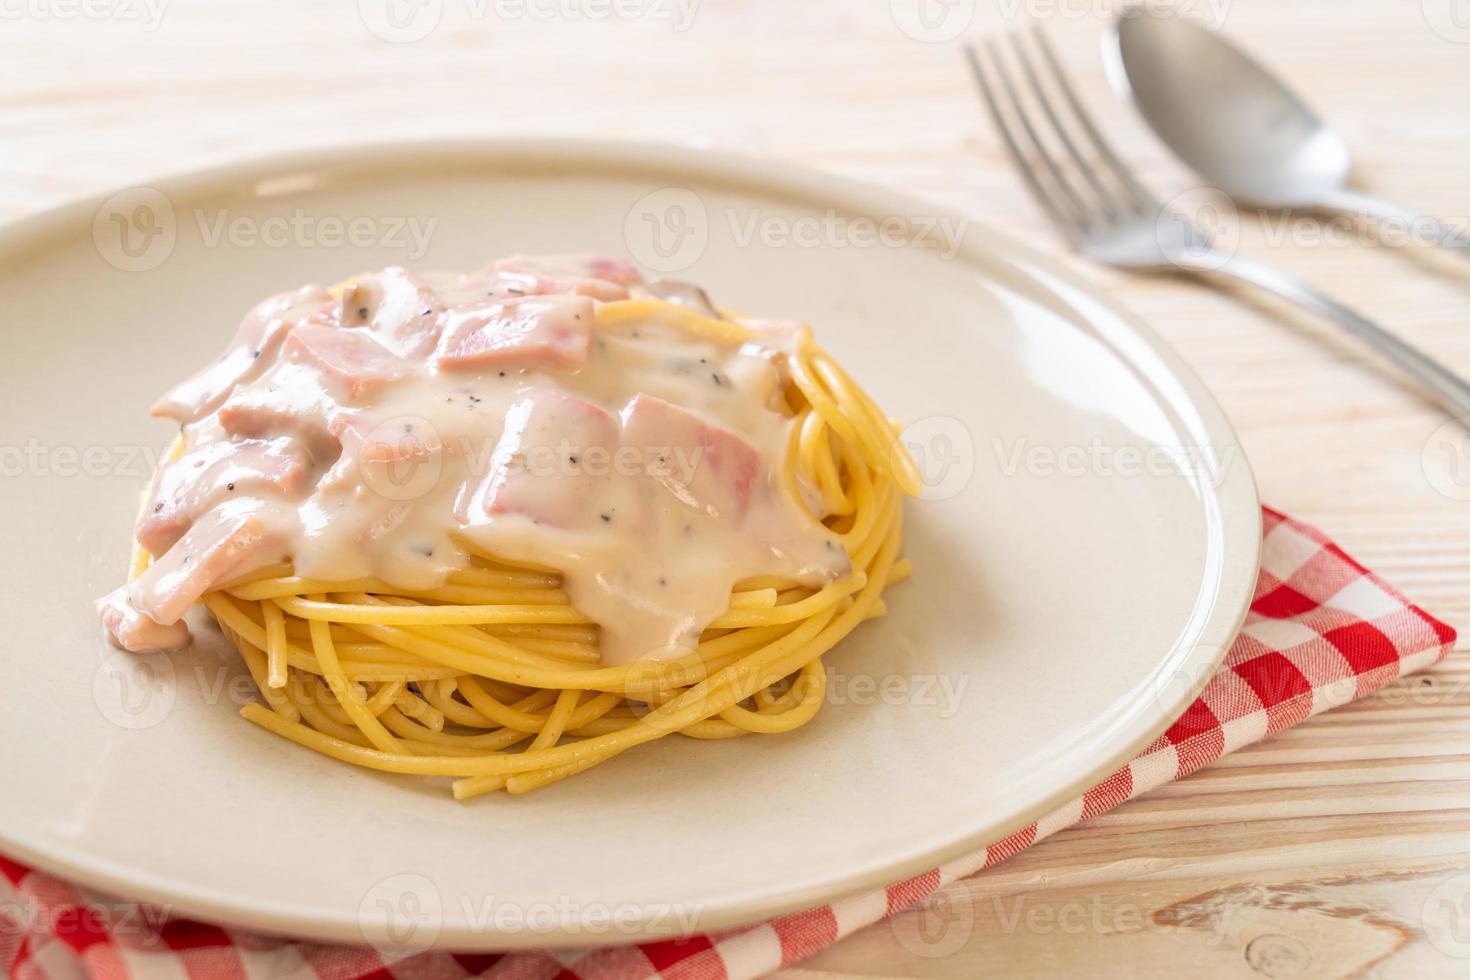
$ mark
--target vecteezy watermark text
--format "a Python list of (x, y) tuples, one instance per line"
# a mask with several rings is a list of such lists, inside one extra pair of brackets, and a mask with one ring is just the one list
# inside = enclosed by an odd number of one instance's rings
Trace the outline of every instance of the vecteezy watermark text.
[(0, 0), (0, 21), (19, 21), (23, 20), (68, 22), (80, 20), (136, 23), (146, 32), (156, 31), (161, 24), (171, 0)]
[(126, 272), (142, 272), (158, 268), (172, 256), (182, 228), (190, 219), (204, 248), (271, 249), (390, 249), (402, 252), (406, 261), (417, 262), (426, 255), (439, 220), (434, 216), (315, 213), (299, 206), (287, 213), (265, 215), (238, 213), (228, 208), (209, 209), (197, 208), (180, 215), (169, 196), (154, 187), (134, 187), (115, 193), (100, 205), (93, 218), (93, 240), (100, 256), (112, 266)]
[(451, 5), (458, 19), (476, 23), (486, 22), (607, 21), (642, 22), (667, 25), (675, 32), (686, 32), (692, 25), (698, 12), (700, 0), (358, 0), (359, 19), (373, 36), (390, 43), (407, 44), (422, 40), (437, 30)]
[(1207, 480), (1216, 486), (1239, 453), (1239, 447), (1110, 444), (1098, 436), (1085, 443), (1061, 445), (1035, 444), (1024, 438), (1007, 440), (994, 436), (991, 443), (1000, 474), (1005, 477), (1025, 475), (1043, 478), (1057, 477), (1068, 478), (1099, 477), (1103, 478), (1178, 477)]
[(458, 918), (480, 933), (511, 932), (553, 935), (575, 934), (612, 937), (642, 935), (655, 931), (691, 935), (698, 931), (703, 907), (673, 903), (621, 903), (581, 902), (566, 894), (539, 901), (515, 901), (492, 895), (446, 897), (430, 876), (409, 872), (390, 876), (372, 885), (359, 903), (358, 923), (364, 940), (380, 948), (416, 949), (429, 947), (440, 934), (449, 909), (456, 911)]
[(648, 268), (666, 274), (688, 270), (702, 257), (716, 232), (738, 249), (881, 249), (918, 248), (936, 252), (944, 260), (953, 259), (962, 247), (970, 221), (959, 215), (925, 214), (846, 215), (830, 209), (820, 214), (793, 215), (754, 208), (725, 207), (712, 211), (701, 196), (689, 188), (667, 186), (644, 195), (634, 203), (625, 217), (624, 238), (630, 255)]
[(228, 208), (215, 211), (195, 210), (194, 217), (203, 245), (212, 248), (224, 243), (236, 248), (342, 248), (389, 248), (403, 250), (410, 261), (418, 261), (426, 253), (438, 219), (413, 216), (316, 216), (298, 207), (289, 214), (263, 217), (233, 214)]

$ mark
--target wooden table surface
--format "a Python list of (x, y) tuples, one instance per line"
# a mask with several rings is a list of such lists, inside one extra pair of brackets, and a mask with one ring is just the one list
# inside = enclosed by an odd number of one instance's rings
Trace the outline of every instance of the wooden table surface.
[[(151, 175), (275, 150), (377, 137), (550, 133), (676, 139), (778, 155), (920, 194), (1056, 253), (1058, 245), (1019, 186), (975, 100), (947, 27), (966, 24), (971, 37), (1030, 15), (1048, 27), (1123, 151), (1167, 198), (1197, 187), (1107, 91), (1096, 50), (1109, 0), (926, 0), (934, 30), (910, 36), (917, 1), (631, 0), (599, 20), (569, 0), (421, 0), (440, 22), (419, 41), (384, 41), (383, 0), (268, 0), (231, 4), (184, 0), (5, 0), (0, 5), (0, 217), (21, 216), (78, 195), (139, 183)], [(1050, 840), (993, 870), (948, 889), (928, 907), (866, 930), (785, 973), (800, 978), (1130, 975), (1467, 977), (1470, 969), (1470, 657), (1461, 651), (1431, 672), (1291, 730)], [(1264, 500), (1318, 526), (1425, 607), (1464, 631), (1470, 613), (1470, 443), (1434, 436), (1445, 419), (1357, 346), (1294, 311), (1174, 280), (1124, 277), (1078, 264), (1083, 274), (1120, 296), (1175, 345), (1216, 393), (1243, 440)], [(1186, 10), (1223, 25), (1307, 92), (1355, 149), (1362, 185), (1470, 226), (1470, 22), (1451, 0), (1189, 0)], [(1470, 263), (1376, 243), (1368, 228), (1325, 239), (1315, 218), (1223, 217), (1242, 250), (1296, 271), (1470, 374)], [(1425, 922), (1427, 908), (1460, 902), (1459, 936)]]

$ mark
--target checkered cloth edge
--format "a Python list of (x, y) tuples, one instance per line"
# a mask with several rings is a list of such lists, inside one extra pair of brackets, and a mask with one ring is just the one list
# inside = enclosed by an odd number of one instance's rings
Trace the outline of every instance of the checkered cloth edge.
[(464, 955), (441, 952), (393, 953), (366, 947), (338, 947), (268, 938), (165, 915), (158, 909), (104, 899), (0, 857), (0, 967), (17, 980), (126, 980), (270, 978), (277, 980), (449, 980), (472, 976), (509, 980), (742, 980), (794, 963), (853, 932), (922, 901), (947, 883), (988, 868), (1051, 835), (1325, 710), (1353, 701), (1448, 654), (1456, 633), (1414, 606), (1314, 529), (1266, 509), (1261, 573), (1247, 620), (1220, 669), (1181, 717), (1139, 756), (1085, 793), (1023, 829), (975, 853), (886, 888), (727, 933), (591, 951)]

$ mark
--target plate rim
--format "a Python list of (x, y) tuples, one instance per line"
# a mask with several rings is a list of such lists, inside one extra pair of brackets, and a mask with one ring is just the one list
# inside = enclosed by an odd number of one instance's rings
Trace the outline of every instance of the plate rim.
[[(1008, 266), (1084, 317), (1058, 286), (1098, 306), (1160, 362), (1151, 373), (1133, 356), (1114, 348), (1170, 408), (1189, 407), (1212, 445), (1240, 448), (1239, 439), (1218, 401), (1190, 366), (1146, 322), (1062, 260), (1041, 253), (963, 212), (911, 195), (781, 158), (673, 143), (559, 136), (465, 138), (351, 143), (303, 148), (157, 175), (0, 224), (0, 254), (40, 244), (92, 223), (100, 209), (120, 191), (148, 187), (163, 190), (173, 202), (239, 189), (245, 184), (304, 170), (339, 176), (422, 171), (437, 160), (480, 161), (503, 168), (512, 162), (558, 161), (586, 174), (599, 165), (688, 175), (696, 182), (717, 178), (741, 187), (798, 198), (841, 200), (852, 212), (926, 216), (963, 222), (964, 240), (958, 252), (979, 266)], [(1172, 697), (1139, 698), (1117, 713), (1115, 728), (1145, 713), (1159, 717), (1032, 805), (975, 830), (975, 820), (944, 840), (842, 879), (772, 887), (758, 895), (728, 896), (701, 902), (699, 932), (726, 929), (817, 906), (907, 879), (1000, 840), (1081, 794), (1136, 755), (1172, 723), (1216, 671), (1248, 611), (1259, 569), (1262, 517), (1254, 475), (1242, 451), (1236, 452), (1212, 489), (1223, 553), (1219, 580), (1190, 657), (1179, 666), (1188, 668), (1187, 680)], [(346, 910), (296, 909), (231, 896), (228, 886), (138, 875), (135, 869), (66, 857), (65, 848), (38, 847), (8, 836), (0, 826), (0, 847), (33, 867), (85, 887), (157, 904), (205, 921), (296, 938), (360, 945), (367, 942), (359, 916)], [(432, 946), (464, 952), (607, 946), (608, 934), (594, 930), (485, 931), (444, 922)], [(618, 945), (679, 936), (676, 923), (663, 926), (645, 921), (616, 935)], [(1152, 383), (1160, 371), (1179, 385), (1179, 394), (1167, 399)], [(1141, 711), (1150, 700), (1165, 710)]]

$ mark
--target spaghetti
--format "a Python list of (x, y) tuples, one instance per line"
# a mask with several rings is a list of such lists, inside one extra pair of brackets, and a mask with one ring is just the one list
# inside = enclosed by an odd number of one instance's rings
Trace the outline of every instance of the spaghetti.
[[(921, 486), (913, 463), (900, 446), (896, 427), (801, 325), (783, 328), (775, 364), (780, 385), (768, 408), (780, 417), (786, 444), (771, 479), (783, 499), (800, 500), (804, 520), (839, 544), (848, 561), (824, 582), (776, 573), (744, 576), (725, 592), (724, 610), (699, 628), (689, 645), (621, 663), (605, 663), (601, 626), (576, 604), (553, 555), (534, 563), (491, 550), (472, 535), (454, 535), (469, 560), (426, 587), (406, 588), (374, 576), (314, 577), (289, 558), (240, 573), (203, 593), (202, 602), (241, 656), (261, 695), (240, 714), (264, 729), (337, 760), (384, 772), (452, 778), (453, 795), (461, 800), (500, 790), (519, 795), (575, 775), (642, 744), (673, 734), (708, 740), (792, 731), (812, 720), (823, 702), (826, 678), (822, 657), (861, 623), (885, 612), (883, 590), (911, 573), (902, 557), (902, 498)], [(706, 345), (770, 344), (768, 324), (726, 311), (700, 310), (635, 292), (626, 299), (598, 300), (594, 334), (634, 330), (653, 321)], [(145, 547), (136, 546), (131, 578), (143, 575), (153, 559)], [(182, 439), (169, 458), (185, 452)]]

